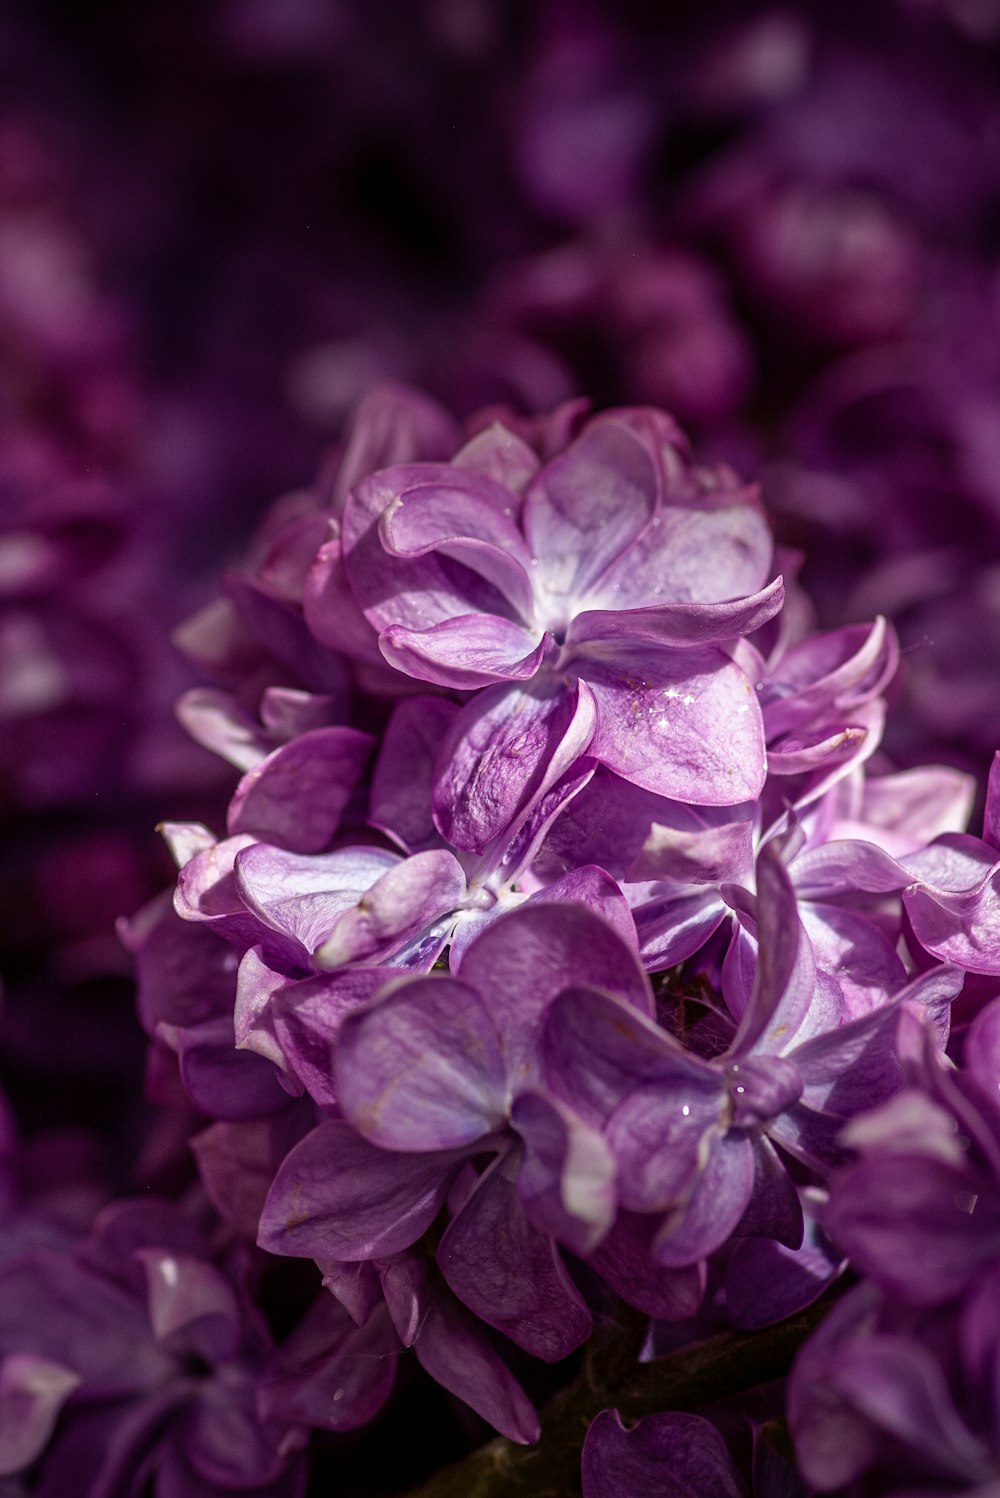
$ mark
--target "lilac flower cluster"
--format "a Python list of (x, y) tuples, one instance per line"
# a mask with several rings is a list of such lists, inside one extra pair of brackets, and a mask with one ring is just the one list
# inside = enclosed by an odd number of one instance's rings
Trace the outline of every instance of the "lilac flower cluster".
[[(213, 1120), (192, 1140), (204, 1193), (224, 1224), (222, 1241), (318, 1264), (314, 1305), (277, 1347), (236, 1330), (241, 1284), (154, 1214), (120, 1205), (100, 1219), (119, 1256), (93, 1241), (14, 1256), (0, 1339), (16, 1420), (9, 1467), (58, 1471), (74, 1440), (104, 1444), (99, 1482), (112, 1485), (118, 1449), (141, 1450), (160, 1492), (215, 1491), (294, 1492), (304, 1431), (360, 1428), (386, 1404), (401, 1350), (510, 1440), (532, 1444), (540, 1432), (521, 1357), (561, 1364), (620, 1301), (654, 1324), (769, 1326), (813, 1303), (841, 1269), (842, 1214), (824, 1192), (873, 1102), (895, 1110), (909, 1094), (899, 1026), (917, 1027), (930, 1065), (940, 1067), (953, 1001), (991, 943), (996, 795), (988, 804), (985, 842), (960, 834), (974, 788), (945, 767), (879, 774), (873, 769), (898, 648), (886, 622), (815, 634), (786, 609), (759, 500), (727, 467), (698, 467), (675, 424), (649, 407), (590, 414), (577, 403), (539, 421), (498, 416), (461, 430), (428, 399), (391, 387), (373, 393), (313, 493), (274, 513), (254, 563), (181, 632), (184, 645), (217, 684), (187, 693), (179, 708), (189, 731), (240, 770), (221, 839), (197, 822), (164, 828), (179, 867), (178, 886), (127, 923), (157, 1093)], [(646, 1447), (602, 1415), (584, 1453), (586, 1492), (618, 1493), (616, 1441), (650, 1469), (692, 1448), (737, 1492), (733, 1460), (695, 1417), (655, 1416)], [(144, 1349), (142, 1373), (105, 1388), (101, 1348), (78, 1354), (80, 1305), (112, 1296), (107, 1336)], [(202, 1445), (218, 1379), (241, 1394), (221, 1452)], [(58, 1317), (24, 1314), (55, 1277), (80, 1285)]]
[[(1000, 781), (997, 701), (999, 13), (993, 0), (650, 8), (643, 0), (422, 0), (351, 7), (269, 0), (117, 8), (83, 31), (69, 6), (0, 7), (0, 780), (0, 1493), (5, 1498), (296, 1498), (317, 1492), (497, 1498), (537, 1493), (994, 1498), (1000, 1481), (997, 1391)], [(338, 439), (314, 475), (317, 439)]]

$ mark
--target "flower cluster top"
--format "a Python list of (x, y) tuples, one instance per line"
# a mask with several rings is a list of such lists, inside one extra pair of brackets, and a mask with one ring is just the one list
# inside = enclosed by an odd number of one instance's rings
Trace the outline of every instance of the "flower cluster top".
[[(674, 1324), (761, 1329), (812, 1303), (840, 1272), (860, 1192), (867, 1163), (827, 1198), (874, 1104), (898, 1114), (917, 1053), (936, 1076), (965, 974), (995, 975), (999, 783), (992, 783), (982, 840), (961, 833), (974, 795), (970, 778), (944, 767), (892, 772), (878, 754), (897, 642), (884, 619), (817, 634), (787, 555), (789, 607), (758, 496), (725, 467), (699, 467), (672, 419), (647, 407), (592, 414), (578, 402), (539, 420), (492, 412), (461, 429), (426, 397), (388, 386), (370, 396), (312, 492), (290, 496), (266, 520), (253, 562), (180, 632), (180, 644), (213, 683), (180, 699), (185, 727), (239, 770), (224, 829), (176, 822), (163, 829), (179, 866), (177, 886), (127, 923), (155, 1087), (212, 1120), (193, 1141), (205, 1194), (227, 1226), (226, 1254), (188, 1243), (172, 1218), (162, 1243), (141, 1213), (127, 1242), (111, 1216), (81, 1248), (57, 1244), (1, 1270), (0, 1344), (11, 1401), (31, 1401), (31, 1425), (0, 1439), (9, 1472), (38, 1457), (64, 1404), (121, 1429), (158, 1420), (151, 1461), (166, 1495), (193, 1469), (203, 1492), (297, 1493), (305, 1430), (359, 1428), (386, 1404), (401, 1349), (511, 1441), (536, 1441), (538, 1416), (510, 1362), (565, 1360), (621, 1302), (650, 1319), (653, 1351)], [(663, 1416), (630, 1436), (609, 1411), (594, 1424), (583, 1459), (587, 1498), (614, 1498), (622, 1462), (655, 1492), (662, 1464), (691, 1460), (720, 1491), (743, 1491), (723, 1442), (695, 1416)], [(316, 1261), (323, 1285), (305, 1319), (277, 1346), (252, 1319), (234, 1247), (255, 1241), (271, 1255)], [(104, 1296), (142, 1368), (108, 1388), (113, 1326), (96, 1354), (76, 1328), (84, 1301)], [(213, 1448), (200, 1415), (229, 1383), (240, 1390), (240, 1424)], [(58, 1337), (50, 1319), (26, 1314), (60, 1271), (74, 1278)]]

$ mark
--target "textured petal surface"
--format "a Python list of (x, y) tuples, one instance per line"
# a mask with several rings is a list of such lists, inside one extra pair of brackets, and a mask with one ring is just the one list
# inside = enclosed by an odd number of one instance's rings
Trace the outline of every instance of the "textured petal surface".
[(764, 741), (760, 712), (750, 680), (720, 650), (704, 649), (682, 651), (618, 644), (600, 656), (581, 654), (574, 663), (591, 688), (597, 703), (597, 726), (589, 752), (617, 774), (639, 786), (668, 798), (704, 805), (732, 805), (758, 796), (764, 782)]
[(361, 1135), (386, 1149), (412, 1152), (462, 1147), (490, 1133), (506, 1121), (508, 1091), (506, 1072), (495, 1024), (476, 991), (460, 980), (443, 975), (401, 981), (367, 1010), (346, 1019), (340, 1033), (337, 1061), (339, 1095), (344, 1114)]
[(263, 1210), (257, 1242), (271, 1252), (296, 1257), (360, 1260), (396, 1252), (414, 1242), (432, 1222), (445, 1198), (453, 1173), (467, 1152), (458, 1151), (400, 1155), (378, 1149), (340, 1120), (323, 1123), (293, 1149), (278, 1170)]

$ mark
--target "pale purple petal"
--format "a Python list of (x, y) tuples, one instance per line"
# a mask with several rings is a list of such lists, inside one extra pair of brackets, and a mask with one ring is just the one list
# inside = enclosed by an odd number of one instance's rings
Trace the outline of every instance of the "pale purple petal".
[(749, 1139), (739, 1131), (713, 1139), (707, 1161), (687, 1201), (665, 1224), (654, 1243), (654, 1259), (665, 1268), (681, 1268), (707, 1256), (725, 1243), (744, 1215), (751, 1198), (755, 1176), (753, 1150)]
[(479, 1139), (505, 1124), (508, 1104), (508, 1083), (497, 1031), (485, 1004), (466, 982), (442, 974), (400, 981), (367, 1009), (344, 1020), (335, 1059), (339, 1098), (345, 1117), (366, 1138), (385, 1149), (406, 1152), (455, 1149)]
[(622, 777), (658, 795), (702, 805), (732, 805), (758, 796), (764, 781), (764, 742), (759, 706), (750, 680), (720, 649), (670, 650), (653, 646), (616, 645), (606, 658), (580, 654), (575, 664), (592, 689), (597, 705), (597, 727), (588, 752)]
[(351, 728), (334, 727), (314, 729), (275, 750), (245, 774), (233, 795), (227, 813), (227, 830), (231, 836), (244, 833), (302, 854), (318, 853), (330, 844), (349, 799), (362, 774), (374, 744), (371, 736)]
[(279, 939), (278, 951), (287, 951), (292, 961), (305, 964), (327, 937), (339, 916), (351, 909), (380, 877), (401, 862), (399, 854), (372, 847), (344, 849), (330, 854), (309, 856), (296, 854), (257, 842), (239, 852), (235, 864), (236, 885), (245, 908), (260, 920), (256, 940), (265, 939), (265, 957), (269, 932), (274, 932)]
[(591, 590), (617, 558), (629, 548), (653, 518), (657, 505), (657, 474), (646, 446), (621, 423), (606, 420), (591, 424), (568, 449), (544, 467), (527, 490), (524, 508), (524, 528), (529, 546), (538, 563), (538, 583), (555, 599), (578, 598)]
[[(510, 513), (517, 507), (508, 490), (480, 474), (449, 468), (404, 468), (380, 477), (398, 491), (384, 511), (379, 522), (379, 536), (386, 551), (392, 558), (419, 558), (432, 551), (465, 565), (490, 582), (522, 620), (529, 621), (533, 613), (532, 558), (521, 533)], [(385, 628), (391, 621), (384, 601), (378, 609), (380, 627)]]
[(898, 665), (899, 649), (894, 630), (881, 616), (872, 624), (850, 626), (808, 639), (787, 652), (774, 671), (781, 694), (764, 706), (764, 718), (769, 741), (837, 713), (849, 713), (878, 695), (893, 676)]
[(403, 943), (461, 905), (467, 889), (466, 874), (453, 853), (442, 849), (423, 852), (395, 862), (347, 909), (337, 912), (326, 927), (328, 933), (313, 954), (316, 967), (328, 970), (350, 963), (384, 960)]
[(769, 527), (754, 488), (740, 484), (729, 471), (703, 471), (704, 485), (700, 492), (692, 486), (677, 496), (668, 492), (656, 520), (606, 574), (588, 600), (598, 607), (633, 607), (650, 603), (661, 597), (680, 602), (708, 603), (752, 595), (763, 587), (772, 569), (772, 542)]
[(31, 1464), (43, 1450), (53, 1430), (62, 1406), (80, 1382), (80, 1376), (58, 1363), (26, 1353), (12, 1353), (0, 1362), (0, 1478), (8, 1476)]
[(539, 1093), (525, 1093), (516, 1098), (511, 1113), (511, 1123), (523, 1142), (524, 1156), (517, 1179), (517, 1191), (533, 1225), (580, 1255), (587, 1256), (609, 1229), (615, 1217), (614, 1160), (600, 1133), (577, 1119), (567, 1107)]
[(784, 597), (783, 582), (779, 577), (766, 588), (747, 597), (723, 602), (697, 603), (693, 602), (650, 604), (641, 608), (590, 610), (575, 615), (567, 636), (567, 644), (572, 646), (591, 641), (642, 642), (676, 648), (713, 646), (752, 632), (761, 627), (780, 610)]
[(475, 689), (502, 682), (527, 680), (534, 677), (552, 646), (547, 637), (539, 638), (516, 622), (503, 619), (493, 614), (464, 612), (422, 629), (412, 629), (402, 625), (392, 625), (381, 634), (379, 643), (382, 654), (390, 665), (416, 679), (459, 690)]
[[(412, 556), (392, 554), (385, 549), (382, 516), (409, 493), (414, 496), (437, 491), (454, 497), (458, 524), (467, 519), (475, 541), (476, 526), (489, 518), (494, 527), (510, 526), (503, 516), (516, 505), (512, 495), (488, 479), (447, 465), (408, 465), (374, 474), (359, 484), (348, 497), (343, 524), (345, 563), (352, 590), (367, 619), (380, 632), (396, 624), (419, 630), (461, 614), (480, 612), (512, 617), (517, 615), (504, 595), (486, 576), (464, 564), (438, 550)], [(496, 559), (490, 547), (486, 566)], [(461, 548), (462, 529), (454, 536)]]
[(500, 1036), (510, 1077), (516, 1077), (533, 1065), (535, 1039), (549, 1003), (563, 990), (585, 980), (620, 994), (635, 1012), (652, 1013), (651, 990), (632, 947), (606, 921), (583, 905), (543, 902), (529, 902), (494, 922), (468, 947), (459, 971), (462, 980), (477, 990), (488, 1004), (494, 994), (499, 998), (489, 1006)]
[(649, 834), (627, 876), (629, 881), (668, 880), (684, 884), (715, 884), (743, 881), (753, 870), (753, 823), (748, 819), (688, 832), (653, 822)]
[[(541, 1045), (543, 1070), (548, 1083), (573, 1106), (579, 1107), (586, 1121), (604, 1126), (620, 1106), (625, 1109), (618, 1123), (624, 1128), (634, 1122), (637, 1128), (685, 1138), (696, 1156), (698, 1142), (705, 1130), (719, 1124), (725, 1107), (725, 1086), (717, 1070), (685, 1050), (645, 1014), (605, 990), (578, 984), (566, 986), (556, 997), (546, 1016)], [(623, 1138), (623, 1145), (636, 1154), (638, 1170), (687, 1174), (692, 1164), (670, 1150), (647, 1160), (641, 1137), (629, 1144)], [(663, 1108), (649, 1106), (662, 1090)]]
[(452, 458), (453, 465), (484, 476), (501, 485), (513, 495), (521, 495), (540, 468), (539, 458), (528, 444), (498, 419), (477, 433)]
[(197, 1355), (212, 1363), (235, 1358), (239, 1353), (241, 1336), (240, 1309), (232, 1286), (213, 1265), (205, 1261), (164, 1249), (145, 1247), (135, 1253), (144, 1268), (147, 1284), (147, 1309), (153, 1333), (158, 1341), (176, 1355)]
[(441, 748), (433, 799), (434, 822), (444, 838), (454, 847), (481, 853), (588, 751), (596, 720), (593, 697), (585, 685), (541, 678), (522, 687), (498, 685), (479, 693), (459, 714)]

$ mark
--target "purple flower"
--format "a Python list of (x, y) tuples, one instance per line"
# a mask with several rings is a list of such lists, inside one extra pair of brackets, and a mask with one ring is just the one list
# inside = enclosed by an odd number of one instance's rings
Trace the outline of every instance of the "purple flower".
[(544, 466), (515, 435), (497, 431), (493, 448), (458, 455), (451, 465), (412, 465), (379, 473), (352, 490), (344, 515), (345, 564), (353, 593), (378, 636), (381, 653), (397, 670), (444, 687), (480, 690), (454, 722), (437, 775), (434, 820), (453, 845), (478, 851), (509, 822), (525, 798), (549, 786), (585, 752), (639, 785), (675, 798), (728, 806), (759, 792), (763, 767), (760, 713), (749, 683), (722, 646), (766, 621), (781, 605), (781, 582), (764, 587), (772, 548), (754, 497), (728, 472), (692, 468), (678, 430), (656, 412), (634, 411), (596, 417), (573, 443)]
[[(459, 1299), (479, 1316), (542, 1359), (561, 1359), (589, 1334), (590, 1315), (565, 1272), (553, 1238), (582, 1253), (594, 1246), (612, 1225), (614, 1202), (611, 1159), (601, 1137), (545, 1092), (535, 1066), (535, 1045), (545, 1011), (559, 993), (588, 975), (648, 1014), (652, 1002), (632, 948), (612, 926), (580, 905), (539, 903), (502, 916), (467, 947), (457, 977), (405, 978), (385, 989), (342, 1024), (335, 1055), (337, 1096), (346, 1121), (330, 1121), (305, 1138), (282, 1165), (265, 1206), (259, 1241), (273, 1252), (349, 1260), (383, 1257), (406, 1248), (426, 1232), (451, 1194), (451, 1218), (437, 1249), (438, 1266)], [(493, 1156), (482, 1175), (468, 1171), (472, 1160)]]

